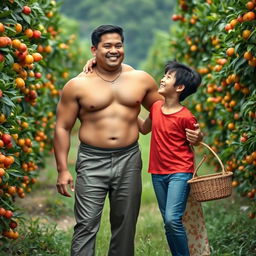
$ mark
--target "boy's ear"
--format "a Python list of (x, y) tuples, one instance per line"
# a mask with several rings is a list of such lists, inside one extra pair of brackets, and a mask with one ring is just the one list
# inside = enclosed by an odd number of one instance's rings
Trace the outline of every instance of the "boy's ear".
[(185, 88), (186, 87), (182, 84), (177, 86), (176, 87), (176, 92), (182, 92)]

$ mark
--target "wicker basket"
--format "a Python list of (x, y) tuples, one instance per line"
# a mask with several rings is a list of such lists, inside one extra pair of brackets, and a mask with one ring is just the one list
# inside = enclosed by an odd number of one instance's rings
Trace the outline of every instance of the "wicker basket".
[(222, 169), (221, 173), (212, 174), (200, 176), (201, 177), (197, 176), (197, 172), (200, 167), (206, 158), (205, 155), (198, 165), (193, 175), (192, 179), (187, 182), (190, 184), (190, 192), (194, 199), (200, 202), (202, 202), (219, 199), (229, 197), (232, 192), (232, 177), (233, 173), (226, 171), (222, 162), (216, 153), (205, 143), (201, 142), (200, 144), (208, 148), (214, 155), (217, 159)]

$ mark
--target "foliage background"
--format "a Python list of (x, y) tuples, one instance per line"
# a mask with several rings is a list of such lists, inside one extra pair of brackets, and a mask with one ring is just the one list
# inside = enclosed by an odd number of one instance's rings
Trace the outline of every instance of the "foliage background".
[(160, 30), (167, 31), (171, 22), (170, 15), (175, 5), (175, 1), (165, 0), (156, 0), (158, 1), (144, 0), (139, 1), (135, 0), (85, 0), (76, 0), (74, 5), (74, 0), (66, 0), (62, 2), (61, 12), (66, 16), (74, 18), (79, 23), (80, 27), (79, 31), (82, 38), (90, 43), (90, 35), (93, 29), (102, 24), (112, 24), (121, 26), (124, 30), (125, 40), (126, 57), (125, 62), (139, 69), (140, 64), (146, 57), (149, 48), (152, 44), (155, 33)]

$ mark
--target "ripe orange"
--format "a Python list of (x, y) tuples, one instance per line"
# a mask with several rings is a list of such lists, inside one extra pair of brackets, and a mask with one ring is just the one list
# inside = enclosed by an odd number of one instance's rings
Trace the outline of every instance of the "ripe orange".
[(253, 57), (252, 53), (247, 51), (244, 53), (244, 59), (249, 60), (251, 60)]
[(5, 209), (1, 207), (0, 210), (0, 216), (4, 216), (6, 212), (6, 210)]
[(9, 219), (12, 218), (13, 214), (14, 213), (10, 210), (6, 210), (5, 215), (4, 214), (5, 218)]
[(7, 120), (5, 115), (3, 113), (1, 114), (0, 115), (0, 124), (6, 122), (6, 120)]
[(34, 59), (32, 55), (28, 54), (25, 58), (25, 63), (28, 64), (32, 64), (34, 61)]
[(254, 20), (256, 16), (254, 12), (251, 11), (246, 13), (243, 15), (243, 21), (250, 21)]
[(20, 33), (22, 30), (22, 25), (18, 23), (16, 23), (15, 26), (16, 33)]
[(0, 177), (3, 177), (5, 174), (6, 173), (4, 169), (2, 168), (0, 168)]
[(242, 36), (244, 39), (248, 39), (250, 37), (251, 33), (251, 31), (249, 30), (243, 30), (242, 32)]
[(225, 30), (228, 31), (232, 29), (233, 28), (231, 24), (227, 24), (225, 27)]
[(14, 71), (18, 72), (21, 71), (22, 67), (20, 64), (16, 63), (14, 63), (12, 67)]
[(232, 187), (237, 187), (239, 183), (237, 182), (239, 181), (233, 180), (232, 183)]
[(190, 48), (191, 51), (197, 51), (197, 46), (196, 45), (192, 45)]
[(16, 86), (19, 88), (25, 88), (25, 81), (21, 78), (19, 77), (15, 79)]
[(234, 55), (235, 51), (236, 50), (232, 47), (230, 48), (228, 48), (226, 52), (226, 53), (229, 57), (233, 55)]
[(3, 24), (1, 22), (0, 25), (0, 33), (3, 33), (5, 30), (5, 28)]
[(53, 49), (52, 48), (49, 44), (48, 47), (47, 45), (44, 49), (44, 52), (49, 53), (51, 53)]
[(15, 161), (13, 156), (6, 156), (4, 162), (4, 166), (7, 167), (8, 167), (14, 163), (14, 161)]
[(27, 28), (24, 32), (24, 34), (29, 38), (33, 37), (33, 30), (28, 28), (28, 30)]
[(228, 123), (228, 129), (230, 130), (234, 130), (235, 128), (235, 124), (233, 123)]
[(238, 20), (236, 19), (232, 19), (234, 20), (231, 20), (230, 24), (233, 29), (238, 23)]
[(16, 187), (14, 186), (9, 186), (7, 190), (8, 194), (12, 195), (12, 196), (16, 194)]
[(35, 62), (37, 62), (43, 59), (42, 55), (39, 53), (33, 53), (32, 55), (33, 57)]
[[(27, 127), (28, 129), (29, 125), (27, 122), (22, 122), (21, 125), (21, 127), (26, 129)], [(26, 140), (28, 139), (25, 139), (25, 143), (26, 145)]]
[(253, 10), (255, 6), (253, 2), (251, 1), (250, 1), (246, 3), (246, 8), (249, 10)]

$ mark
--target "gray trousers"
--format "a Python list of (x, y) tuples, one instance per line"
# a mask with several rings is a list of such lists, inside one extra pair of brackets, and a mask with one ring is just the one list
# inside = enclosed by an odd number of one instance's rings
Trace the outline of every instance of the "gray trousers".
[(127, 147), (114, 149), (104, 149), (91, 146), (81, 143), (79, 148), (76, 166), (77, 177), (75, 187), (75, 207), (74, 207), (76, 222), (72, 241), (71, 252), (72, 256), (95, 256), (95, 239), (100, 226), (100, 222), (104, 204), (107, 195), (108, 193), (110, 204), (111, 239), (109, 249), (108, 256), (134, 256), (134, 241), (137, 219), (139, 212), (141, 197), (141, 170), (142, 166), (141, 153), (137, 142)]

